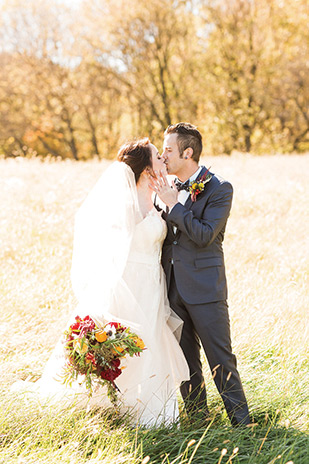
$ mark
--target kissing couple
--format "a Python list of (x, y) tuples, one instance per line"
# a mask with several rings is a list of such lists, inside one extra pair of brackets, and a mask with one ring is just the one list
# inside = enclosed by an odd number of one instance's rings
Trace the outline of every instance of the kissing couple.
[[(231, 184), (198, 164), (202, 150), (202, 136), (196, 127), (188, 123), (171, 124), (165, 131), (162, 156), (148, 138), (125, 143), (120, 149), (117, 158), (104, 172), (76, 214), (72, 267), (72, 285), (79, 303), (73, 314), (89, 315), (99, 323), (117, 321), (131, 328), (144, 341), (146, 348), (141, 357), (130, 358), (116, 383), (120, 391), (119, 402), (123, 410), (129, 410), (141, 425), (157, 425), (177, 420), (179, 414), (177, 392), (179, 386), (189, 420), (206, 422), (209, 415), (200, 351), (202, 345), (214, 380), (232, 425), (247, 425), (249, 421), (248, 407), (231, 346), (225, 270), (222, 244), (232, 201), (233, 192)], [(63, 363), (63, 348), (59, 343), (46, 366), (42, 377), (38, 383), (41, 390), (65, 389), (55, 379)], [(102, 387), (90, 400), (98, 406), (108, 406), (107, 396)], [(178, 177), (171, 184), (166, 175)]]

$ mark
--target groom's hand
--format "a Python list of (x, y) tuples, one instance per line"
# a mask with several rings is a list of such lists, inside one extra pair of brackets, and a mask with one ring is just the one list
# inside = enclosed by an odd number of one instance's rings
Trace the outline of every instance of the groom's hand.
[(178, 202), (178, 192), (173, 181), (171, 186), (170, 186), (166, 177), (164, 173), (156, 171), (154, 171), (155, 177), (149, 175), (150, 181), (149, 186), (170, 209)]

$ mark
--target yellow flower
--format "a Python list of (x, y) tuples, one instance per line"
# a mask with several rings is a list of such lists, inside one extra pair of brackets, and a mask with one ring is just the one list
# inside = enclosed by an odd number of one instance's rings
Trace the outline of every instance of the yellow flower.
[(196, 189), (198, 185), (199, 184), (195, 183), (193, 185), (192, 183), (192, 188), (195, 189)]
[(77, 338), (73, 340), (73, 345), (74, 349), (80, 353), (81, 354), (86, 353), (88, 350), (88, 345), (86, 341), (79, 338)]
[(198, 185), (199, 189), (203, 189), (204, 185), (203, 183), (199, 183)]
[(95, 333), (95, 337), (98, 342), (103, 342), (107, 340), (107, 335), (105, 331), (101, 330)]
[(145, 345), (142, 339), (138, 337), (137, 336), (134, 340), (134, 341), (136, 345), (137, 346), (142, 349), (146, 348), (145, 347)]

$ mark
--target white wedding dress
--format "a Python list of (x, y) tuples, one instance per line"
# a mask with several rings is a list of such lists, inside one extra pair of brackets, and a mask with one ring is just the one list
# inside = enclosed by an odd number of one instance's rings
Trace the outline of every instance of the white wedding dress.
[(146, 346), (146, 350), (139, 357), (129, 358), (127, 367), (115, 382), (122, 393), (123, 404), (138, 409), (137, 414), (144, 423), (150, 423), (174, 420), (178, 417), (178, 406), (176, 394), (176, 389), (182, 381), (189, 378), (189, 373), (187, 364), (174, 332), (177, 327), (181, 330), (179, 318), (172, 312), (168, 304), (164, 271), (160, 263), (162, 244), (166, 234), (166, 224), (154, 207), (142, 221), (138, 223), (135, 229), (127, 262), (123, 276), (125, 282), (135, 300), (132, 313), (125, 301), (116, 306), (120, 309), (118, 315), (114, 309), (114, 314), (120, 319), (125, 318), (132, 326), (139, 326), (138, 331)]
[[(176, 391), (182, 381), (189, 379), (189, 370), (179, 343), (182, 322), (171, 310), (168, 303), (164, 272), (160, 263), (162, 244), (166, 234), (166, 223), (154, 207), (143, 219), (139, 213), (134, 229), (122, 277), (115, 287), (106, 312), (103, 311), (102, 317), (96, 312), (95, 319), (101, 323), (112, 321), (118, 321), (129, 327), (143, 339), (146, 349), (138, 356), (125, 358), (123, 364), (125, 368), (115, 382), (119, 389), (119, 409), (123, 412), (128, 411), (135, 423), (151, 426), (174, 421), (178, 416), (178, 405)], [(79, 403), (104, 407), (111, 406), (104, 388), (100, 387), (88, 401), (84, 388), (75, 383), (71, 388), (66, 388), (59, 381), (58, 377), (64, 365), (63, 346), (60, 340), (39, 381), (31, 385), (31, 390), (37, 392), (42, 396), (52, 398), (58, 402), (73, 401)], [(83, 303), (75, 310), (69, 325), (77, 314), (82, 317), (88, 314), (92, 317), (91, 306), (87, 308), (87, 304)], [(14, 390), (21, 390), (16, 384)]]

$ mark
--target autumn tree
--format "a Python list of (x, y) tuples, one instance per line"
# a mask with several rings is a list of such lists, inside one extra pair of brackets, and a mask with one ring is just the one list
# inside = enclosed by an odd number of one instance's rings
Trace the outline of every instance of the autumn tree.
[[(171, 2), (167, 0), (150, 0), (146, 2), (133, 1), (129, 2), (120, 0), (114, 1), (98, 2), (94, 1), (86, 6), (91, 32), (88, 36), (88, 40), (94, 51), (94, 56), (98, 60), (108, 54), (111, 72), (125, 90), (133, 128), (133, 132), (147, 134), (155, 137), (162, 136), (162, 131), (172, 122), (183, 119), (190, 119), (197, 109), (199, 99), (198, 95), (197, 62), (196, 18), (188, 6), (188, 2), (179, 1)], [(91, 13), (93, 20), (89, 21)]]
[(95, 155), (112, 158), (123, 141), (134, 136), (147, 135), (160, 147), (165, 126), (181, 120), (197, 124), (204, 136), (205, 151), (209, 153), (231, 153), (235, 150), (254, 153), (304, 151), (309, 149), (309, 63), (308, 0), (147, 0), (84, 0), (69, 4), (63, 1), (3, 0), (0, 5), (0, 149), (5, 156), (30, 155), (36, 154), (85, 159)]
[[(206, 97), (212, 108), (210, 112), (213, 122), (213, 129), (208, 122), (208, 130), (212, 139), (212, 144), (216, 151), (230, 153), (235, 150), (248, 152), (253, 150), (258, 152), (273, 149), (284, 151), (287, 143), (292, 143), (288, 150), (299, 148), (301, 141), (308, 140), (308, 86), (306, 80), (308, 65), (308, 11), (305, 7), (306, 1), (295, 2), (271, 0), (219, 0), (212, 2), (204, 1), (200, 11), (207, 27), (211, 26), (203, 56), (205, 67), (205, 80), (209, 91)], [(288, 138), (282, 135), (288, 132)]]

